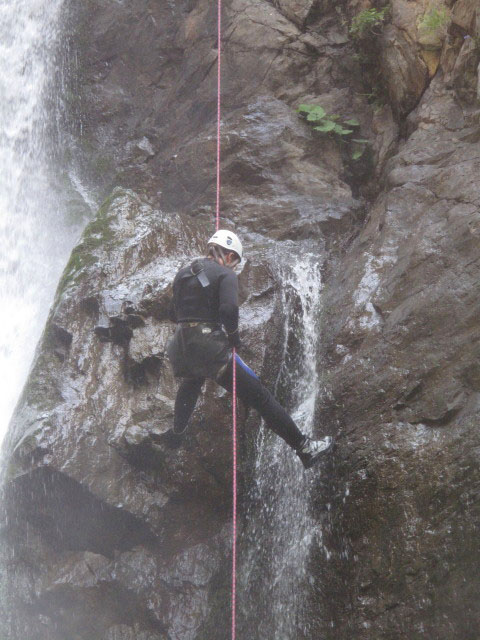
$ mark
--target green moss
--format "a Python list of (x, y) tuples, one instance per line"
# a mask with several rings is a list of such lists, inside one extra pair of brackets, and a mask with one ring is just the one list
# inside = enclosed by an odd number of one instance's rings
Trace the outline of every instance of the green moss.
[(390, 9), (390, 5), (388, 5), (381, 10), (374, 8), (366, 9), (362, 11), (353, 18), (349, 31), (350, 35), (355, 39), (361, 39), (373, 35), (378, 35), (385, 22)]
[(96, 258), (90, 254), (85, 252), (83, 244), (81, 244), (75, 247), (68, 262), (58, 286), (57, 293), (58, 298), (70, 285), (75, 283), (79, 280), (83, 270), (87, 267), (95, 263)]
[(423, 15), (418, 26), (420, 30), (429, 33), (435, 33), (439, 30), (447, 26), (450, 21), (450, 16), (448, 8), (445, 6), (441, 6), (432, 8)]
[(98, 256), (95, 254), (97, 249), (101, 248), (106, 251), (110, 250), (114, 243), (115, 235), (111, 225), (115, 215), (110, 213), (111, 207), (114, 201), (124, 193), (119, 190), (117, 190), (104, 201), (99, 210), (96, 217), (86, 227), (84, 231), (80, 242), (73, 250), (62, 276), (57, 289), (56, 297), (57, 301), (68, 287), (79, 282), (86, 274), (88, 268), (97, 262)]

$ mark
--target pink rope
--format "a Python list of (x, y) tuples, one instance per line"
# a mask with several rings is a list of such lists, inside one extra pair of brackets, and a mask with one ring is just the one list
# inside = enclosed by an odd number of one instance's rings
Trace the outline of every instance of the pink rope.
[[(232, 640), (236, 639), (236, 575), (237, 571), (236, 564), (237, 520), (237, 432), (236, 409), (237, 402), (236, 385), (236, 351), (234, 347), (232, 351), (233, 372), (232, 393), (233, 442), (233, 506), (232, 559)], [(218, 230), (220, 225), (220, 177), (221, 143), (220, 137), (221, 131), (221, 65), (222, 25), (221, 21), (222, 13), (222, 0), (218, 0), (218, 21), (217, 44), (218, 48), (217, 79), (217, 156), (216, 179), (216, 230)]]
[(236, 634), (236, 552), (237, 530), (237, 433), (236, 410), (236, 351), (234, 348), (232, 353), (233, 359), (233, 376), (232, 397), (233, 431), (233, 513), (232, 568), (232, 640), (235, 640)]
[(221, 43), (221, 21), (222, 5), (221, 0), (218, 0), (218, 20), (217, 45), (218, 49), (217, 64), (217, 161), (216, 184), (216, 230), (218, 230), (220, 225), (220, 145), (221, 115)]

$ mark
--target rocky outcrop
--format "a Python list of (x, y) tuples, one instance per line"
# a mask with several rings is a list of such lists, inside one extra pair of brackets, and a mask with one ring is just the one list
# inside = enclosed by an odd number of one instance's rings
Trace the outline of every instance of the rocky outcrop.
[[(395, 156), (389, 160), (383, 174), (383, 190), (372, 205), (366, 223), (334, 277), (328, 280), (322, 325), (323, 357), (331, 395), (323, 404), (320, 416), (339, 425), (338, 450), (330, 468), (335, 479), (329, 488), (322, 482), (320, 498), (330, 489), (331, 508), (323, 519), (329, 537), (324, 549), (318, 549), (319, 585), (333, 585), (334, 596), (325, 612), (340, 637), (406, 637), (465, 638), (478, 636), (478, 611), (475, 603), (478, 586), (476, 556), (478, 515), (475, 505), (479, 482), (478, 447), (478, 389), (476, 384), (479, 299), (478, 283), (480, 204), (478, 184), (480, 128), (476, 75), (457, 72), (466, 66), (476, 70), (480, 61), (480, 50), (472, 45), (478, 27), (473, 19), (459, 31), (462, 14), (475, 15), (475, 4), (456, 3), (451, 9), (452, 20), (441, 55), (438, 71), (404, 125), (408, 133)], [(333, 633), (318, 625), (327, 638)]]
[[(35, 614), (41, 609), (46, 617), (45, 637), (51, 639), (70, 635), (109, 638), (118, 625), (131, 626), (149, 638), (192, 637), (207, 614), (209, 586), (227, 553), (226, 538), (229, 528), (230, 446), (227, 399), (216, 394), (205, 401), (183, 449), (172, 449), (168, 439), (162, 436), (171, 426), (175, 385), (164, 352), (172, 324), (166, 319), (168, 292), (173, 274), (186, 257), (199, 252), (207, 226), (162, 213), (132, 192), (117, 189), (87, 228), (66, 269), (34, 367), (9, 438), (12, 448), (5, 483), (5, 498), (10, 520), (6, 535), (24, 525), (38, 535), (35, 592), (29, 603), (15, 602), (15, 606), (29, 609), (23, 637), (37, 637)], [(245, 305), (260, 345), (274, 339), (279, 327), (274, 317), (273, 278), (252, 255), (240, 278), (252, 302)], [(85, 628), (84, 612), (93, 598), (103, 613)], [(261, 370), (263, 347), (253, 352), (253, 363)]]
[[(272, 3), (234, 0), (225, 4), (222, 152), (222, 224), (235, 224), (248, 246), (248, 260), (240, 273), (245, 358), (272, 385), (284, 359), (295, 358), (301, 332), (285, 334), (281, 294), (284, 262), (311, 251), (322, 265), (325, 287), (319, 320), (321, 388), (317, 410), (320, 432), (336, 435), (336, 452), (312, 481), (311, 511), (316, 531), (302, 594), (308, 622), (299, 621), (301, 638), (473, 638), (478, 636), (478, 460), (478, 235), (480, 227), (478, 172), (480, 142), (478, 8), (473, 0), (442, 3), (393, 1), (386, 21), (356, 40), (347, 27), (370, 3), (284, 0)], [(184, 447), (174, 450), (164, 434), (171, 423), (175, 384), (164, 356), (171, 329), (167, 316), (170, 281), (183, 260), (202, 252), (205, 237), (211, 232), (215, 197), (216, 9), (211, 2), (91, 2), (70, 8), (70, 38), (79, 65), (69, 106), (81, 127), (71, 129), (86, 180), (107, 200), (85, 231), (66, 268), (32, 370), (5, 443), (3, 579), (3, 636), (9, 640), (112, 640), (213, 640), (224, 637), (229, 594), (230, 474), (229, 401), (209, 384)], [(345, 119), (355, 117), (369, 146), (359, 164), (333, 136), (316, 136), (294, 111), (297, 104), (314, 102)], [(241, 413), (241, 513), (251, 498), (257, 418)], [(240, 622), (250, 638), (257, 638), (264, 602), (260, 597)]]

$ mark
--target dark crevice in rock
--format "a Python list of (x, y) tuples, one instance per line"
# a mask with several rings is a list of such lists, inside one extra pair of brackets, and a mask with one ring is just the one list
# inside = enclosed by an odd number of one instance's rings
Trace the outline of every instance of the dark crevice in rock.
[(72, 342), (72, 334), (65, 329), (55, 324), (51, 324), (51, 328), (54, 340), (59, 344), (63, 346), (68, 349)]
[(451, 408), (447, 408), (447, 410), (436, 417), (429, 417), (423, 416), (417, 420), (411, 420), (411, 424), (424, 424), (431, 427), (442, 427), (447, 425), (458, 415), (462, 408), (461, 406), (456, 406)]
[(133, 335), (133, 330), (145, 325), (143, 318), (137, 314), (126, 310), (125, 313), (115, 316), (110, 316), (108, 319), (109, 325), (100, 325), (94, 328), (94, 332), (102, 342), (111, 342), (118, 345), (127, 346)]
[(120, 455), (126, 459), (131, 465), (142, 471), (153, 471), (161, 473), (166, 464), (165, 439), (165, 435), (137, 428), (127, 431), (122, 438), (119, 444), (115, 446)]
[(125, 362), (125, 376), (126, 380), (135, 386), (140, 386), (148, 384), (152, 381), (157, 381), (162, 371), (164, 364), (164, 357), (162, 353), (162, 356), (158, 355), (153, 355), (145, 358), (140, 362), (133, 360), (127, 356)]
[(324, 16), (328, 14), (334, 15), (338, 22), (341, 9), (340, 3), (336, 4), (332, 7), (329, 2), (329, 0), (315, 0), (312, 4), (304, 20), (304, 30), (308, 30), (309, 27), (319, 21)]
[(70, 348), (73, 337), (71, 333), (57, 324), (52, 323), (49, 328), (49, 338), (54, 352), (61, 362), (64, 361)]
[(9, 482), (4, 489), (8, 515), (8, 527), (21, 526), (21, 521), (26, 520), (35, 528), (46, 542), (57, 551), (91, 551), (112, 558), (115, 552), (128, 550), (138, 545), (155, 545), (156, 537), (146, 524), (131, 513), (107, 504), (92, 494), (89, 490), (67, 475), (47, 467), (40, 467)]
[(399, 132), (399, 139), (404, 141), (408, 140), (408, 139), (413, 132), (410, 128), (409, 120), (408, 119), (410, 115), (414, 113), (422, 101), (434, 78), (439, 72), (440, 68), (433, 77), (429, 78), (422, 92), (417, 99), (410, 109), (403, 114), (401, 118), (398, 118)]
[(50, 342), (54, 353), (61, 362), (64, 362), (71, 345), (73, 337), (70, 332), (56, 324), (52, 323), (50, 325), (47, 338)]
[(89, 315), (95, 318), (97, 318), (99, 314), (100, 310), (100, 306), (98, 298), (94, 296), (90, 296), (81, 300), (80, 305), (80, 309), (84, 311)]
[(124, 346), (128, 344), (133, 335), (133, 331), (132, 330), (125, 321), (119, 318), (112, 318), (109, 327), (101, 326), (95, 327), (94, 331), (102, 343), (103, 342), (111, 342), (115, 344)]

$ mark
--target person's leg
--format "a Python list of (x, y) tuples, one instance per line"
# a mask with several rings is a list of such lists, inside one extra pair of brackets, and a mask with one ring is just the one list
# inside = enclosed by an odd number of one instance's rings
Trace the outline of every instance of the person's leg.
[[(270, 392), (261, 382), (254, 372), (237, 356), (236, 363), (236, 373), (237, 395), (245, 404), (257, 410), (263, 418), (267, 426), (284, 440), (293, 449), (300, 447), (305, 438), (291, 417)], [(231, 361), (217, 381), (221, 386), (231, 393), (232, 389), (232, 363)]]
[(183, 378), (176, 396), (174, 412), (174, 424), (173, 431), (177, 434), (183, 433), (186, 429), (190, 418), (193, 412), (202, 388), (204, 382), (204, 378)]

